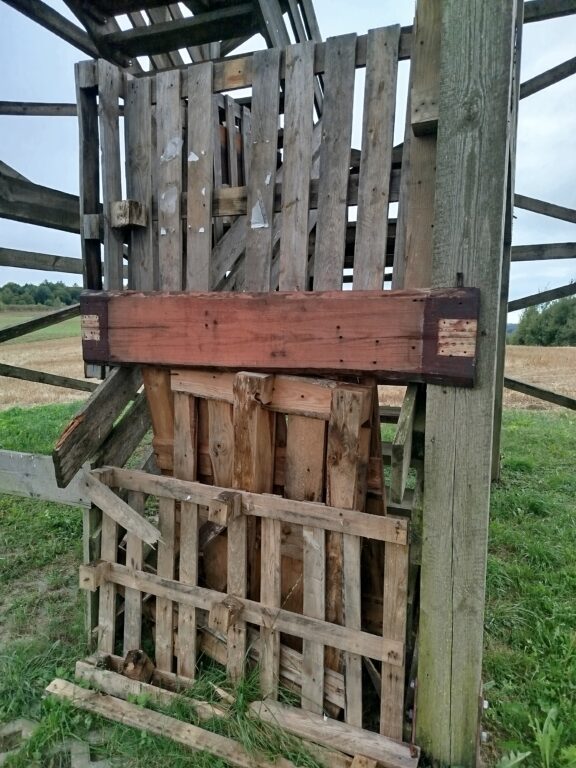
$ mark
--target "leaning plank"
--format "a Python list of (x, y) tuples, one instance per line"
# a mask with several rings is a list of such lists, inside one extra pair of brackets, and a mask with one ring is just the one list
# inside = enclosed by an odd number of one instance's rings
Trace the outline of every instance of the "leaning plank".
[(512, 246), (511, 251), (511, 259), (513, 262), (520, 261), (535, 261), (553, 259), (572, 259), (576, 258), (576, 242), (568, 243), (549, 243), (525, 245)]
[(148, 544), (153, 545), (160, 539), (160, 531), (139, 513), (120, 498), (106, 485), (90, 472), (85, 472), (85, 479), (88, 489), (88, 493), (93, 504), (102, 510), (102, 512), (131, 533), (136, 535)]
[(294, 768), (294, 764), (282, 757), (272, 763), (266, 759), (247, 752), (238, 742), (157, 712), (152, 711), (114, 697), (91, 691), (64, 680), (56, 679), (46, 689), (47, 693), (70, 702), (81, 709), (131, 727), (170, 739), (195, 751), (206, 751), (239, 768)]
[(516, 193), (514, 196), (514, 206), (526, 210), (573, 223), (576, 223), (576, 209), (561, 206), (534, 198)]
[(98, 384), (88, 381), (53, 374), (0, 363), (0, 376), (35, 382), (60, 387), (77, 390), (92, 392), (97, 388)]
[(538, 386), (522, 381), (507, 377), (504, 377), (504, 386), (509, 389), (520, 392), (524, 394), (574, 410), (576, 410), (576, 398), (571, 397), (563, 394), (554, 392)]
[(206, 294), (184, 293), (143, 295), (126, 292), (106, 294), (95, 292), (81, 296), (84, 325), (83, 352), (87, 362), (136, 363), (176, 366), (218, 367), (270, 371), (298, 371), (351, 373), (370, 372), (380, 379), (400, 381), (407, 379), (472, 384), (474, 372), (478, 302), (478, 291), (469, 289), (438, 290), (427, 291), (374, 291), (311, 293), (220, 293)]
[(520, 87), (520, 99), (525, 98), (546, 88), (576, 73), (576, 57), (572, 58), (522, 83)]
[(26, 335), (40, 329), (51, 326), (77, 316), (80, 314), (80, 304), (74, 304), (74, 305), (48, 313), (28, 321), (8, 326), (0, 330), (0, 343)]
[(322, 745), (337, 749), (351, 755), (362, 754), (375, 760), (387, 768), (416, 768), (419, 758), (419, 748), (412, 745), (403, 744), (383, 736), (318, 715), (306, 712), (274, 702), (253, 702), (250, 706), (250, 713), (266, 722), (276, 723), (289, 732)]
[(52, 459), (48, 456), (3, 450), (0, 454), (0, 492), (2, 493), (50, 501), (73, 506), (89, 507), (90, 503), (82, 471), (78, 473), (64, 489), (57, 486)]
[(119, 368), (113, 370), (102, 384), (92, 394), (84, 405), (68, 425), (60, 437), (52, 453), (57, 482), (60, 487), (65, 487), (71, 480), (85, 462), (89, 460), (102, 444), (112, 429), (115, 422), (129, 402), (134, 398), (141, 383), (141, 376), (138, 369), (130, 368)]
[(35, 269), (72, 274), (82, 274), (83, 263), (81, 259), (73, 257), (66, 257), (53, 254), (40, 253), (9, 248), (0, 247), (0, 266), (12, 267), (30, 269)]
[(509, 301), (507, 306), (508, 312), (510, 312), (528, 307), (542, 304), (565, 297), (571, 296), (576, 294), (576, 281), (566, 285), (520, 298), (515, 300)]
[(405, 395), (399, 417), (396, 431), (392, 443), (391, 470), (391, 498), (393, 502), (400, 503), (403, 499), (411, 461), (412, 449), (412, 439), (418, 389), (416, 385), (409, 385)]
[(108, 436), (92, 457), (91, 462), (93, 466), (111, 465), (120, 467), (124, 466), (139, 445), (150, 428), (150, 416), (145, 392), (141, 392), (136, 395), (133, 402), (116, 423)]
[(7, 0), (7, 4), (11, 6), (32, 20), (86, 54), (95, 58), (99, 56), (98, 49), (85, 31), (41, 0)]

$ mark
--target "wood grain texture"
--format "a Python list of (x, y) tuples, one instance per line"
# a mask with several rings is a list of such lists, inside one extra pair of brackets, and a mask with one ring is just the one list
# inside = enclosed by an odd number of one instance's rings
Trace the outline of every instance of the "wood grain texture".
[[(116, 619), (116, 599), (117, 589), (114, 583), (107, 581), (99, 587), (98, 628), (98, 650), (107, 653), (113, 653), (115, 649)], [(105, 514), (102, 516), (101, 541), (101, 558), (110, 563), (116, 562), (117, 554), (118, 525), (112, 518)]]
[[(124, 624), (123, 649), (124, 657), (129, 651), (140, 649), (142, 645), (142, 593), (137, 590), (126, 589), (124, 597)], [(137, 570), (141, 570), (143, 566), (143, 540), (137, 535), (128, 531), (126, 539), (126, 561), (127, 567)], [(144, 515), (145, 505), (145, 495), (138, 492), (130, 492), (127, 499), (129, 506), (137, 511), (140, 515)]]

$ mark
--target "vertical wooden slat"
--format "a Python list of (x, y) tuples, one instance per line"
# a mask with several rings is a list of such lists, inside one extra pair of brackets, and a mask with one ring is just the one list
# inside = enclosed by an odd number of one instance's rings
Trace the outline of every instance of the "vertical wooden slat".
[[(214, 189), (217, 190), (222, 187), (223, 180), (222, 167), (222, 156), (220, 112), (217, 95), (212, 96), (212, 105), (211, 112), (212, 116), (214, 172)], [(214, 244), (218, 243), (222, 237), (224, 230), (224, 223), (223, 218), (219, 217), (214, 219), (213, 226), (213, 236)]]
[[(297, 0), (288, 0), (288, 12), (295, 39), (297, 43), (303, 43), (310, 39), (313, 42), (321, 42), (321, 37), (316, 38), (310, 35), (310, 32), (305, 27)], [(314, 101), (318, 117), (321, 117), (323, 104), (323, 93), (321, 83), (321, 78), (318, 76), (312, 76), (314, 93)]]
[(110, 204), (122, 198), (119, 126), (119, 102), (122, 86), (122, 74), (116, 66), (104, 60), (98, 60), (99, 117), (102, 158), (102, 185), (104, 229), (104, 289), (109, 290), (121, 290), (123, 286), (123, 235), (121, 230), (112, 228), (110, 224)]
[[(288, 416), (285, 469), (285, 496), (292, 499), (322, 502), (323, 497), (326, 423), (321, 420), (298, 416)], [(305, 526), (303, 530), (303, 562), (302, 569), (303, 615), (324, 620), (326, 583), (325, 574), (325, 531)], [(302, 708), (319, 714), (323, 713), (324, 685), (324, 645), (304, 639), (302, 649)]]
[(313, 112), (313, 70), (315, 45), (311, 42), (289, 47), (286, 51), (285, 109), (282, 202), (282, 231), (280, 245), (280, 290), (307, 290), (308, 237), (308, 209), (310, 178), (310, 170), (312, 158)]
[[(105, 653), (115, 653), (116, 608), (116, 602), (117, 586), (111, 582), (104, 582), (99, 589), (99, 618), (98, 649)], [(103, 514), (102, 519), (101, 550), (101, 559), (114, 564), (117, 559), (118, 524), (107, 515)]]
[(147, 227), (134, 227), (130, 233), (130, 257), (128, 261), (128, 287), (137, 290), (152, 291), (157, 283), (157, 277), (154, 276), (152, 202), (152, 141), (151, 86), (150, 77), (129, 79), (126, 83), (125, 112), (124, 118), (126, 155), (126, 190), (128, 199), (136, 200), (144, 204), (148, 215)]
[[(263, 408), (263, 404), (270, 401), (274, 377), (265, 374), (249, 373), (237, 373), (234, 382), (234, 488), (269, 494), (273, 488), (275, 430), (275, 414)], [(280, 607), (280, 555), (281, 527), (278, 520), (262, 520), (261, 582), (260, 601), (267, 607)], [(261, 631), (262, 651), (261, 659), (262, 677), (261, 687), (264, 695), (272, 694), (277, 687), (279, 671), (279, 633), (273, 631), (273, 627), (263, 627)], [(234, 572), (235, 563), (230, 561), (231, 554), (238, 560), (237, 546), (231, 539), (231, 533), (238, 534), (242, 540), (245, 529), (236, 529), (233, 533), (229, 526), (228, 535), (229, 552), (228, 575), (228, 593), (242, 596), (236, 590), (242, 588)], [(238, 639), (232, 650), (236, 659), (241, 655), (243, 660), (245, 653), (245, 625), (236, 630)], [(249, 542), (250, 555), (252, 563), (258, 562), (254, 538), (254, 543)], [(258, 599), (257, 585), (252, 582), (250, 586), (252, 596)], [(229, 666), (231, 649), (229, 636)], [(231, 578), (235, 591), (230, 585)], [(236, 661), (233, 666), (238, 669)]]
[[(87, 564), (101, 558), (101, 545), (102, 511), (92, 504), (91, 507), (83, 510), (83, 562)], [(99, 604), (100, 598), (99, 592), (88, 592), (86, 602), (85, 627), (88, 647), (93, 648), (95, 644), (95, 631), (98, 627)]]
[[(159, 528), (162, 536), (158, 543), (157, 564), (157, 576), (171, 580), (175, 578), (176, 517), (175, 510), (175, 503), (172, 499), (159, 498)], [(157, 597), (156, 602), (156, 634), (155, 638), (156, 664), (159, 670), (171, 672), (173, 663), (174, 649), (174, 607), (171, 600)]]
[(182, 181), (182, 153), (183, 137), (182, 114), (180, 95), (180, 70), (158, 73), (156, 80), (156, 117), (158, 169), (158, 208), (160, 285), (163, 290), (182, 290), (182, 236), (181, 213)]
[[(125, 656), (131, 650), (141, 649), (142, 645), (142, 594), (139, 590), (126, 587), (124, 601), (124, 632), (123, 651)], [(130, 568), (137, 570), (142, 570), (143, 564), (143, 541), (136, 535), (127, 531), (126, 542), (126, 565)], [(142, 515), (145, 507), (145, 494), (133, 491), (128, 494), (127, 501), (131, 507)]]
[(247, 205), (248, 217), (246, 237), (245, 274), (245, 290), (266, 291), (271, 288), (272, 234), (275, 180), (276, 176), (278, 125), (280, 51), (276, 49), (255, 52), (253, 59), (254, 66), (252, 108), (252, 147), (249, 183), (247, 193)]
[(212, 62), (195, 65), (188, 70), (188, 136), (187, 159), (188, 176), (187, 187), (187, 258), (185, 287), (190, 290), (206, 291), (211, 289), (210, 280), (210, 259), (212, 248), (212, 201), (214, 149), (212, 130), (212, 87), (213, 67)]
[(251, 113), (249, 109), (243, 106), (242, 111), (241, 132), (242, 130), (242, 157), (243, 177), (242, 182), (244, 185), (248, 185), (251, 157), (251, 143), (252, 139), (251, 118)]
[(228, 165), (228, 182), (231, 187), (235, 187), (239, 185), (238, 172), (238, 151), (236, 141), (237, 132), (236, 129), (236, 105), (234, 100), (230, 95), (225, 95), (225, 112)]
[(342, 287), (347, 215), (347, 189), (349, 173), (352, 125), (352, 112), (355, 72), (356, 34), (327, 39), (325, 54), (325, 86), (322, 125), (323, 138), (320, 153), (320, 176), (322, 183), (319, 190), (314, 269), (314, 289), (319, 290), (337, 290)]
[[(177, 391), (174, 395), (175, 431), (174, 438), (174, 475), (180, 479), (195, 480), (197, 471), (197, 398)], [(181, 501), (180, 520), (179, 576), (180, 582), (191, 585), (196, 585), (198, 581), (198, 505)], [(197, 626), (196, 611), (193, 607), (181, 604), (179, 608), (178, 623), (178, 645), (177, 650), (178, 674), (191, 678), (195, 677), (197, 646)]]
[(362, 290), (375, 289), (381, 290), (383, 286), (388, 225), (388, 206), (392, 156), (400, 27), (395, 26), (368, 31), (366, 75), (365, 85), (362, 140), (353, 279), (354, 288)]

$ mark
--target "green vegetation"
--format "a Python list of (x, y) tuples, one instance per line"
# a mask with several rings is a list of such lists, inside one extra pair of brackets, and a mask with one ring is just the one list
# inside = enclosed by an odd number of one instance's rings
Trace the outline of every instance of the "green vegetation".
[[(490, 702), (483, 727), (493, 736), (485, 756), (488, 765), (506, 768), (520, 764), (528, 768), (568, 768), (576, 766), (576, 584), (574, 500), (576, 493), (573, 459), (576, 448), (576, 415), (566, 413), (517, 411), (505, 413), (502, 481), (493, 491), (485, 647), (485, 696)], [(4, 496), (0, 498), (0, 723), (23, 715), (40, 721), (40, 726), (26, 748), (7, 765), (16, 768), (27, 766), (65, 738), (85, 739), (90, 730), (105, 728), (107, 743), (95, 752), (92, 759), (115, 755), (127, 767), (161, 765), (167, 768), (225, 768), (223, 763), (207, 755), (195, 755), (170, 741), (101, 721), (64, 703), (41, 698), (44, 687), (56, 676), (73, 679), (74, 662), (86, 654), (82, 625), (83, 600), (76, 589), (81, 536), (80, 510)], [(256, 675), (251, 675), (236, 689), (227, 684), (222, 668), (209, 664), (191, 694), (215, 702), (214, 682), (232, 692), (236, 699), (226, 719), (216, 719), (203, 725), (240, 740), (248, 749), (263, 749), (270, 757), (281, 753), (303, 767), (316, 765), (295, 740), (246, 718), (246, 704), (259, 696)], [(0, 413), (0, 444), (7, 448), (48, 453), (55, 439), (76, 408), (75, 404), (11, 410)], [(168, 713), (195, 723), (194, 715), (186, 705)], [(143, 707), (151, 702), (137, 700)]]
[(510, 337), (510, 343), (522, 345), (553, 346), (576, 346), (576, 296), (563, 298), (540, 306), (528, 307), (523, 313), (516, 329)]
[(0, 306), (41, 306), (49, 308), (58, 308), (76, 303), (82, 290), (78, 285), (68, 286), (61, 281), (55, 282), (44, 281), (39, 285), (28, 284), (20, 285), (13, 282), (7, 283), (0, 288)]

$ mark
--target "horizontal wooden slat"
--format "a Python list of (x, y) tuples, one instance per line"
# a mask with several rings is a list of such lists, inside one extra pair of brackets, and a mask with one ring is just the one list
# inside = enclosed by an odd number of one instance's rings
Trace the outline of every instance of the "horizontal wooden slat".
[(70, 194), (9, 175), (0, 171), (0, 217), (31, 224), (48, 227), (78, 234), (80, 230), (79, 197)]
[(11, 451), (0, 451), (0, 493), (8, 494), (46, 501), (50, 501), (73, 506), (90, 507), (90, 501), (88, 496), (86, 483), (82, 473), (77, 474), (65, 488), (58, 487), (56, 481), (53, 462), (50, 456)]
[(7, 377), (65, 388), (90, 392), (95, 390), (98, 385), (93, 382), (68, 377), (6, 364), (0, 362), (0, 376)]
[(41, 329), (54, 325), (77, 316), (80, 314), (80, 304), (75, 304), (68, 307), (45, 314), (31, 320), (5, 327), (0, 330), (0, 343), (20, 337)]
[(522, 381), (508, 377), (504, 377), (504, 386), (509, 389), (520, 392), (535, 398), (571, 409), (576, 411), (576, 399), (570, 396), (559, 393)]
[(530, 261), (560, 259), (576, 259), (576, 242), (571, 242), (567, 243), (550, 243), (523, 245), (512, 246), (511, 253), (511, 259), (513, 262), (522, 261)]
[(141, 294), (130, 292), (93, 292), (81, 296), (83, 323), (83, 349), (85, 361), (93, 363), (138, 363), (155, 365), (258, 370), (271, 372), (354, 373), (369, 372), (382, 381), (417, 381), (456, 383), (466, 385), (473, 384), (478, 306), (478, 291), (471, 289), (398, 291), (235, 293), (203, 293)]
[(508, 312), (514, 311), (532, 306), (543, 304), (548, 302), (576, 294), (576, 282), (566, 285), (513, 300), (508, 303)]
[(358, 511), (342, 509), (318, 503), (292, 500), (273, 495), (256, 493), (219, 487), (197, 482), (180, 480), (172, 477), (153, 475), (138, 471), (108, 467), (93, 472), (93, 476), (110, 487), (139, 491), (151, 495), (208, 506), (221, 494), (232, 493), (241, 495), (243, 514), (270, 519), (277, 519), (297, 525), (302, 525), (400, 544), (408, 544), (408, 526), (406, 520), (389, 516), (373, 515)]
[(576, 0), (526, 0), (524, 3), (524, 23), (542, 21), (576, 13)]
[(0, 247), (0, 266), (14, 267), (19, 268), (44, 270), (72, 274), (83, 274), (83, 264), (81, 258), (66, 257), (57, 255), (26, 251), (16, 249)]
[(522, 83), (520, 87), (520, 100), (534, 94), (576, 73), (576, 57), (572, 58)]
[(77, 116), (77, 106), (73, 103), (24, 102), (14, 101), (0, 101), (0, 115), (9, 116), (40, 116), (44, 117), (53, 116)]
[(514, 198), (514, 206), (526, 210), (544, 215), (573, 223), (576, 223), (576, 209), (561, 206), (527, 196), (515, 193)]

